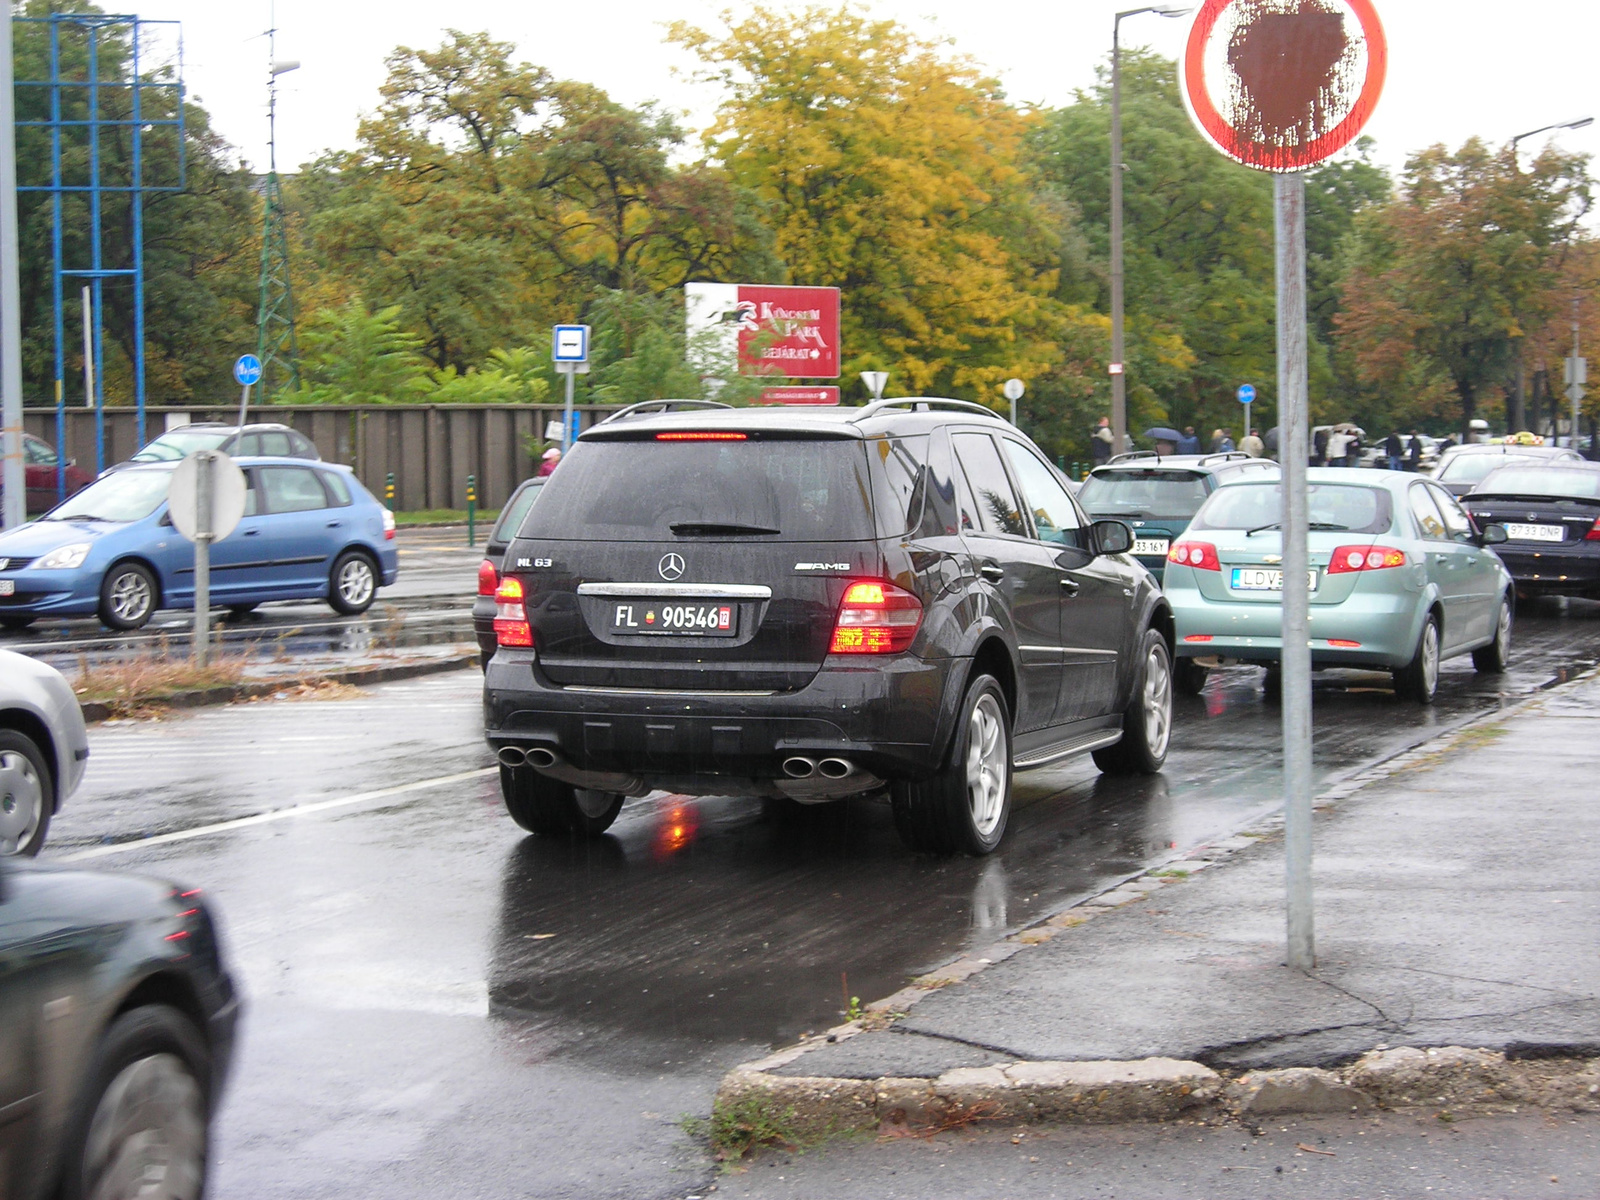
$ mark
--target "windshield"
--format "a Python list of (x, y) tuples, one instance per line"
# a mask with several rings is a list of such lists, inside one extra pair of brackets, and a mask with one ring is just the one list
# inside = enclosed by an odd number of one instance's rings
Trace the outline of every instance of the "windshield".
[(874, 536), (866, 455), (862, 441), (754, 438), (734, 441), (579, 441), (545, 485), (522, 527), (521, 536), (568, 540), (671, 542), (698, 537), (749, 537), (762, 542), (863, 540)]
[(1456, 484), (1475, 484), (1483, 480), (1490, 472), (1513, 463), (1521, 465), (1540, 460), (1530, 456), (1487, 453), (1453, 455), (1442, 467), (1437, 477), (1440, 482)]
[[(1392, 517), (1392, 505), (1387, 491), (1358, 485), (1313, 483), (1307, 486), (1310, 529), (1316, 530), (1382, 533), (1389, 529)], [(1276, 529), (1282, 515), (1281, 487), (1275, 483), (1233, 485), (1217, 489), (1195, 518), (1190, 529), (1239, 530)]]
[(231, 429), (219, 430), (177, 430), (171, 431), (154, 440), (133, 456), (132, 461), (146, 462), (153, 461), (177, 461), (198, 450), (216, 450), (234, 435)]
[(1490, 475), (1475, 492), (1474, 496), (1487, 494), (1562, 497), (1586, 499), (1600, 499), (1600, 471), (1575, 470), (1545, 467), (1517, 466), (1499, 470)]
[(1091, 474), (1078, 493), (1079, 503), (1093, 517), (1131, 516), (1192, 518), (1206, 498), (1205, 475), (1199, 472), (1151, 469), (1147, 470), (1120, 470)]
[(44, 520), (93, 519), (117, 522), (134, 522), (150, 515), (167, 497), (172, 478), (171, 470), (146, 469), (121, 471), (100, 479), (52, 510)]

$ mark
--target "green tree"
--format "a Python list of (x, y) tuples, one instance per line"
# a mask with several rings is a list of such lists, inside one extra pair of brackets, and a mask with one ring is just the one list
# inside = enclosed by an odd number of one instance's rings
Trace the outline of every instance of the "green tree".
[(352, 300), (340, 308), (324, 310), (307, 322), (301, 337), (303, 391), (291, 398), (304, 403), (386, 403), (421, 398), (433, 388), (428, 361), (421, 351), (421, 340), (398, 324), (399, 306), (390, 306), (372, 314), (361, 300)]

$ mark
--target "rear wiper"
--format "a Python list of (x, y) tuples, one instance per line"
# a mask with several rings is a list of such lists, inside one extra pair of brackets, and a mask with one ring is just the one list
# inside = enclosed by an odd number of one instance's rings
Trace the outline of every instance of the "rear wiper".
[(669, 525), (669, 529), (677, 536), (768, 535), (777, 535), (782, 531), (772, 528), (738, 523), (706, 522), (681, 522)]
[[(1342, 524), (1322, 522), (1308, 522), (1307, 526), (1308, 530), (1317, 531), (1348, 531), (1349, 527)], [(1246, 536), (1250, 536), (1256, 533), (1279, 528), (1282, 521), (1276, 521), (1247, 531)]]
[(1281, 521), (1275, 521), (1247, 530), (1246, 535), (1247, 537), (1263, 531), (1278, 529), (1281, 525)]

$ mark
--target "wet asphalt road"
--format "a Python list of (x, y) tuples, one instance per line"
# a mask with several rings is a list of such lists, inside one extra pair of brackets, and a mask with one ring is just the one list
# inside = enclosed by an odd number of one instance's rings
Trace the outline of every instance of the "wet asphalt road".
[[(747, 801), (655, 797), (629, 803), (610, 836), (585, 845), (524, 838), (503, 814), (477, 711), (479, 676), (472, 670), (372, 688), (350, 698), (260, 703), (95, 727), (87, 781), (54, 828), (46, 856), (165, 875), (203, 887), (217, 909), (249, 1000), (237, 1073), (220, 1122), (215, 1197), (683, 1197), (707, 1181), (711, 1170), (676, 1119), (705, 1112), (722, 1070), (775, 1044), (836, 1022), (848, 995), (883, 996), (920, 972), (1139, 870), (1154, 857), (1231, 832), (1278, 803), (1278, 711), (1262, 699), (1257, 670), (1222, 671), (1201, 698), (1183, 702), (1167, 773), (1152, 780), (1101, 780), (1087, 759), (1018, 777), (1018, 805), (1004, 849), (987, 860), (913, 858), (899, 847), (886, 807), (867, 802), (817, 809), (795, 824), (775, 824)], [(1465, 658), (1446, 664), (1439, 703), (1429, 710), (1395, 700), (1377, 676), (1333, 672), (1317, 679), (1317, 773), (1330, 781), (1600, 659), (1600, 605), (1524, 614), (1509, 675), (1479, 680)]]

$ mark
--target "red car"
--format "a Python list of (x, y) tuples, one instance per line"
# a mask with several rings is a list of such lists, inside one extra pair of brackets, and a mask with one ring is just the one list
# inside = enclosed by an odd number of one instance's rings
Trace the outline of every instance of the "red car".
[[(23, 438), (26, 496), (26, 514), (30, 517), (43, 514), (58, 504), (62, 498), (58, 490), (58, 454), (47, 442), (25, 433)], [(69, 460), (66, 465), (66, 486), (65, 495), (69, 497), (93, 481), (94, 476)]]

